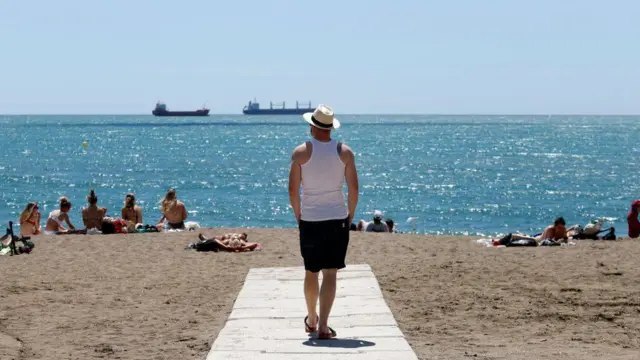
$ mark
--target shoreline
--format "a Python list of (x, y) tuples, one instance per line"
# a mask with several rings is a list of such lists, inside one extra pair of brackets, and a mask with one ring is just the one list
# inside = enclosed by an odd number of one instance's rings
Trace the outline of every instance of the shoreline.
[[(194, 232), (39, 237), (31, 254), (0, 257), (0, 271), (7, 275), (0, 286), (0, 358), (32, 360), (79, 358), (96, 359), (115, 357), (131, 359), (169, 358), (176, 359), (204, 359), (218, 333), (222, 328), (249, 269), (259, 267), (301, 266), (297, 233), (294, 229), (204, 228)], [(347, 264), (369, 263), (380, 285), (383, 295), (401, 330), (420, 359), (476, 357), (480, 359), (552, 359), (561, 355), (566, 359), (593, 359), (632, 355), (640, 351), (640, 287), (636, 280), (640, 274), (636, 260), (640, 255), (640, 243), (633, 241), (581, 241), (571, 247), (487, 248), (473, 243), (473, 237), (437, 236), (351, 232)], [(217, 233), (247, 231), (250, 240), (262, 244), (263, 251), (243, 253), (204, 253), (183, 249), (201, 233)]]

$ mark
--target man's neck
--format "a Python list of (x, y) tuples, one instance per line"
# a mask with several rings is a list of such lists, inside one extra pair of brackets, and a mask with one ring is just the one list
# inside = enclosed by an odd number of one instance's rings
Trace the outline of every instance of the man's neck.
[(331, 140), (330, 134), (329, 136), (321, 136), (313, 135), (312, 137), (316, 140), (320, 142), (330, 142)]

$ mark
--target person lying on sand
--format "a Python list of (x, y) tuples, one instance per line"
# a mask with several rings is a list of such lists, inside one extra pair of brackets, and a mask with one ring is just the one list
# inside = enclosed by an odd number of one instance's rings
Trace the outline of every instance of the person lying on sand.
[(236, 234), (238, 233), (228, 233), (221, 236), (214, 236), (209, 238), (202, 234), (199, 234), (198, 237), (201, 241), (215, 241), (218, 245), (219, 250), (230, 252), (243, 252), (257, 250), (261, 249), (259, 243), (251, 243), (247, 241), (248, 234), (244, 233)]
[(544, 240), (548, 240), (549, 239), (558, 242), (568, 242), (569, 237), (575, 235), (577, 226), (573, 226), (567, 229), (566, 227), (566, 223), (563, 217), (558, 217), (560, 218), (555, 219), (554, 224), (549, 226), (540, 234), (536, 236), (530, 236), (525, 234), (517, 233), (510, 234), (510, 241), (523, 240), (533, 240), (538, 243)]
[[(101, 228), (103, 234), (111, 234), (122, 233), (135, 232), (135, 224), (134, 224), (123, 219), (121, 219), (107, 216), (103, 218)], [(130, 231), (131, 228), (134, 231)]]
[(39, 211), (39, 205), (35, 202), (29, 202), (21, 214), (19, 219), (20, 227), (20, 232), (22, 236), (40, 235), (41, 231), (40, 221), (41, 219), (41, 214)]
[(95, 228), (100, 230), (102, 225), (103, 219), (108, 209), (104, 207), (99, 208), (97, 205), (98, 199), (95, 193), (94, 189), (91, 189), (87, 199), (89, 206), (82, 209), (82, 217), (85, 228), (90, 229)]
[(178, 200), (177, 199), (176, 191), (174, 189), (170, 189), (165, 196), (162, 202), (161, 208), (162, 216), (157, 225), (159, 230), (162, 230), (165, 219), (167, 222), (169, 229), (185, 229), (184, 221), (187, 219), (187, 212), (184, 203)]

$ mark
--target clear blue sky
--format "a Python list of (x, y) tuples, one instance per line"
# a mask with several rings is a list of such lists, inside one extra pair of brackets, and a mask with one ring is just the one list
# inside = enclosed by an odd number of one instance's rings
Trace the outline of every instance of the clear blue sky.
[(101, 113), (148, 114), (157, 100), (164, 100), (171, 109), (192, 109), (207, 103), (214, 113), (240, 113), (242, 106), (255, 95), (261, 102), (306, 100), (332, 105), (337, 113), (537, 113), (640, 114), (640, 1), (634, 0), (365, 0), (253, 0), (216, 1), (212, 0), (0, 0), (0, 113), (37, 114)]

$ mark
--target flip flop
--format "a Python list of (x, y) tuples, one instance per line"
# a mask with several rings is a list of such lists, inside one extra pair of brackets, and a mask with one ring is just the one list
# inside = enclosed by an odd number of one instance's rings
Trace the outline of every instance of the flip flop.
[(308, 333), (313, 333), (317, 331), (317, 329), (316, 327), (312, 327), (308, 325), (307, 320), (308, 320), (308, 316), (305, 316), (304, 320), (305, 328), (305, 332)]
[(338, 335), (337, 334), (330, 326), (329, 328), (330, 332), (328, 333), (318, 333), (318, 339), (322, 339), (322, 340), (334, 338)]

